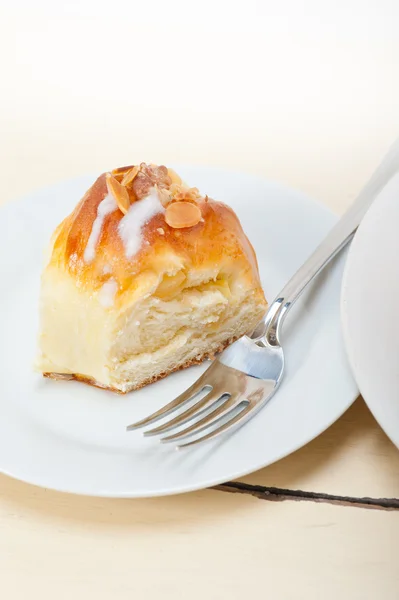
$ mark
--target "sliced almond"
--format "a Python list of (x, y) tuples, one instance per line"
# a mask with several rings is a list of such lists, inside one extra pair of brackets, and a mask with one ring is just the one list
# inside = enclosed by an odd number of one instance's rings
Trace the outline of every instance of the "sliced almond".
[(108, 191), (115, 199), (119, 209), (121, 210), (123, 214), (127, 213), (130, 207), (130, 200), (128, 192), (126, 188), (122, 185), (117, 180), (111, 173), (107, 173), (106, 180)]
[(177, 183), (172, 183), (169, 189), (171, 196), (174, 198), (179, 194), (181, 193), (182, 189), (181, 185)]
[(111, 173), (119, 182), (121, 182), (126, 172), (130, 171), (133, 167), (132, 165), (130, 166), (126, 166), (117, 168), (112, 170)]
[(190, 202), (186, 202), (176, 202), (169, 204), (166, 210), (165, 217), (166, 223), (173, 228), (178, 229), (192, 227), (198, 224), (201, 218), (201, 212), (198, 206)]
[(201, 196), (197, 188), (190, 188), (183, 184), (173, 183), (172, 184), (169, 189), (171, 196), (174, 201), (185, 201), (196, 202)]
[(182, 181), (179, 175), (172, 169), (168, 168), (167, 171), (172, 183), (172, 184), (176, 184), (181, 185), (182, 183)]
[(164, 208), (168, 207), (167, 206), (171, 201), (171, 196), (170, 191), (164, 188), (161, 188), (156, 185), (156, 188), (159, 199)]
[(142, 199), (149, 194), (151, 189), (154, 185), (154, 184), (150, 177), (145, 173), (143, 171), (140, 166), (140, 170), (137, 174), (132, 183), (131, 188), (134, 194), (134, 197), (137, 201)]
[(122, 185), (125, 186), (129, 185), (134, 179), (138, 173), (139, 172), (139, 168), (138, 166), (134, 166), (133, 168), (126, 172), (121, 182)]
[(198, 188), (193, 187), (191, 188), (186, 189), (185, 194), (186, 199), (195, 200), (201, 197), (199, 192)]
[(118, 174), (125, 173), (133, 168), (133, 165), (127, 165), (129, 166), (124, 166), (113, 169), (111, 172), (112, 175)]

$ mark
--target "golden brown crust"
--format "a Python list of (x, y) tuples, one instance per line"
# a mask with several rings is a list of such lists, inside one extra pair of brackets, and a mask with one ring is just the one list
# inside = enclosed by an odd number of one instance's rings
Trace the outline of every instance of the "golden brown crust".
[(131, 391), (137, 390), (166, 377), (174, 372), (175, 372), (200, 364), (206, 360), (213, 360), (215, 356), (237, 340), (240, 336), (236, 336), (221, 343), (217, 349), (210, 353), (204, 353), (203, 355), (194, 358), (175, 368), (167, 370), (140, 383), (140, 385), (133, 387), (126, 391), (122, 391), (114, 387), (104, 385), (92, 378), (78, 374), (43, 373), (44, 378), (50, 378), (54, 380), (74, 380), (105, 390), (115, 392), (121, 395), (125, 395)]
[[(55, 234), (50, 265), (67, 270), (81, 288), (91, 291), (99, 288), (112, 276), (118, 284), (118, 297), (126, 291), (136, 287), (138, 274), (153, 273), (163, 276), (166, 262), (170, 263), (170, 258), (177, 258), (185, 270), (189, 271), (218, 265), (221, 270), (238, 270), (241, 277), (249, 278), (249, 285), (256, 290), (260, 287), (256, 258), (253, 248), (244, 233), (236, 215), (227, 205), (205, 198), (199, 198), (197, 202), (202, 214), (202, 219), (197, 225), (183, 229), (175, 229), (166, 224), (164, 212), (156, 215), (142, 228), (142, 244), (137, 254), (128, 259), (118, 229), (119, 224), (124, 215), (120, 210), (116, 210), (105, 217), (97, 246), (94, 260), (88, 263), (83, 258), (97, 213), (98, 206), (107, 194), (106, 174), (102, 174), (84, 196), (75, 209), (60, 225)], [(137, 175), (134, 181), (140, 182)]]

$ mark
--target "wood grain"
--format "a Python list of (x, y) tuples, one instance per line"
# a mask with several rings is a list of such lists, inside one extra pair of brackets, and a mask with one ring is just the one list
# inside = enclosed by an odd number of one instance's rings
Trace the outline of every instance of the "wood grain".
[(13, 600), (28, 596), (32, 598), (68, 600), (75, 595), (96, 600), (139, 598), (239, 598), (266, 594), (277, 600), (309, 598), (364, 600), (397, 600), (399, 587), (399, 561), (395, 546), (399, 531), (399, 514), (303, 502), (264, 502), (253, 497), (214, 491), (204, 491), (177, 497), (146, 500), (96, 499), (64, 495), (8, 480), (5, 488), (2, 481), (0, 504), (0, 577), (2, 596)]

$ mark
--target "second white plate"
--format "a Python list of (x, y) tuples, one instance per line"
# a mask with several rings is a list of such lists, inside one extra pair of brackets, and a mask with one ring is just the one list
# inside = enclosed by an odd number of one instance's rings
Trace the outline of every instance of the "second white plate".
[(398, 234), (399, 214), (399, 175), (396, 175), (386, 186), (376, 199), (359, 227), (349, 253), (342, 291), (342, 314), (346, 344), (353, 371), (364, 399), (380, 425), (395, 444), (399, 448), (399, 319), (398, 315), (399, 297), (399, 238)]
[[(345, 354), (341, 332), (339, 300), (344, 256), (340, 257), (305, 295), (289, 315), (283, 332), (287, 363), (285, 379), (279, 391), (263, 411), (233, 436), (179, 452), (152, 439), (144, 439), (139, 432), (126, 433), (125, 426), (152, 412), (183, 391), (203, 372), (205, 366), (188, 369), (124, 397), (76, 383), (45, 380), (31, 370), (36, 344), (38, 291), (43, 251), (55, 226), (70, 211), (94, 179), (85, 177), (37, 192), (21, 201), (8, 205), (1, 211), (0, 266), (4, 290), (0, 297), (0, 471), (34, 484), (70, 492), (101, 496), (138, 497), (177, 493), (206, 487), (247, 474), (275, 461), (304, 445), (333, 423), (352, 403), (358, 393)], [(313, 250), (337, 219), (329, 211), (297, 192), (249, 175), (202, 167), (177, 168), (184, 178), (205, 193), (230, 204), (237, 213), (257, 253), (265, 293), (270, 300)]]

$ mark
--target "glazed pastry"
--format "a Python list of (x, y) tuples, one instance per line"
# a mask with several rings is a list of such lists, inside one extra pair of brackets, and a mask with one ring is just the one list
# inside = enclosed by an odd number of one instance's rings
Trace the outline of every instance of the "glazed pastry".
[(265, 313), (267, 305), (260, 283), (255, 253), (232, 209), (201, 194), (183, 183), (176, 173), (166, 167), (143, 164), (137, 166), (120, 168), (101, 175), (86, 193), (73, 212), (61, 223), (53, 234), (49, 260), (42, 274), (38, 368), (46, 377), (76, 379), (122, 393), (142, 387), (175, 371), (203, 361), (254, 328)]

